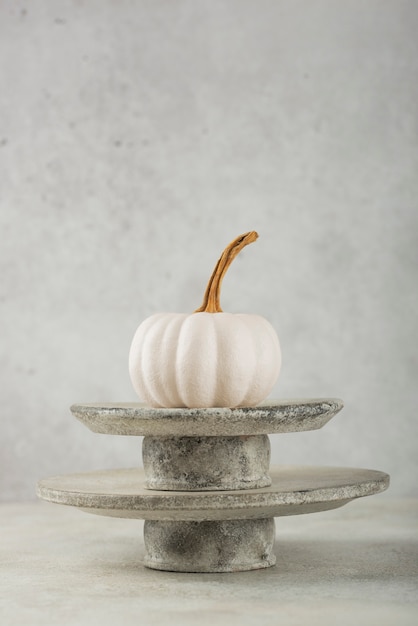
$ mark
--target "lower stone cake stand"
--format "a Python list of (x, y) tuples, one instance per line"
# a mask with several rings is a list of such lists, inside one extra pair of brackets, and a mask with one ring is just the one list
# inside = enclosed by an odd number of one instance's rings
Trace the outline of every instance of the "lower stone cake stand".
[(354, 499), (384, 491), (389, 486), (389, 475), (379, 471), (353, 468), (280, 466), (270, 469), (270, 443), (267, 434), (319, 429), (343, 407), (342, 401), (335, 399), (283, 401), (261, 406), (232, 409), (154, 409), (138, 404), (86, 404), (72, 406), (72, 413), (96, 433), (142, 435), (144, 469), (124, 469), (99, 471), (47, 478), (38, 483), (38, 495), (48, 501), (77, 507), (87, 512), (109, 516), (144, 519), (145, 566), (155, 569), (183, 572), (226, 572), (258, 569), (274, 565), (275, 517), (323, 511), (340, 507)]

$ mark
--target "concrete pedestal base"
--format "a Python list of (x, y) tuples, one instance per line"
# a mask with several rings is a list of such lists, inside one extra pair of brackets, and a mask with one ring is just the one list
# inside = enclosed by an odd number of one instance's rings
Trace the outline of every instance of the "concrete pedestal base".
[(144, 527), (144, 539), (146, 551), (144, 566), (153, 569), (180, 572), (234, 572), (265, 568), (276, 564), (273, 549), (275, 530), (274, 517), (265, 519), (253, 519), (210, 521), (166, 521), (146, 520)]
[(343, 407), (342, 401), (335, 399), (288, 400), (254, 407), (195, 409), (156, 409), (136, 404), (76, 405), (72, 407), (73, 413), (95, 432), (123, 435), (144, 435), (143, 456), (145, 475), (138, 469), (118, 469), (52, 477), (38, 482), (38, 495), (48, 501), (74, 506), (94, 514), (145, 520), (144, 537), (146, 552), (144, 563), (148, 568), (179, 572), (235, 572), (270, 567), (276, 562), (272, 552), (274, 540), (274, 517), (318, 512), (343, 506), (353, 499), (385, 491), (389, 483), (389, 475), (373, 470), (331, 467), (322, 468), (280, 467), (269, 471), (270, 453), (269, 433), (292, 432), (320, 428)]
[(148, 436), (143, 439), (142, 454), (147, 488), (159, 490), (190, 491), (235, 490), (266, 487), (271, 485), (271, 479), (268, 474), (270, 461), (270, 442), (267, 435), (256, 435), (252, 436), (213, 436), (191, 437), (154, 437)]

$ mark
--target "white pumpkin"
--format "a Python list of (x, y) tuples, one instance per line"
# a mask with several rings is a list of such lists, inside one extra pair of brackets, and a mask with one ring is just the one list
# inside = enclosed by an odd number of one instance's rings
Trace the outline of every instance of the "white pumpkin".
[(191, 408), (253, 406), (265, 399), (272, 389), (279, 375), (281, 363), (281, 355), (278, 337), (274, 329), (266, 319), (258, 315), (223, 313), (219, 303), (221, 283), (227, 269), (240, 250), (259, 236), (252, 231), (235, 239), (225, 250), (218, 262), (208, 284), (202, 306), (193, 314), (159, 313), (148, 318), (138, 327), (132, 342), (129, 358), (129, 371), (134, 389), (142, 400), (153, 407), (187, 407)]

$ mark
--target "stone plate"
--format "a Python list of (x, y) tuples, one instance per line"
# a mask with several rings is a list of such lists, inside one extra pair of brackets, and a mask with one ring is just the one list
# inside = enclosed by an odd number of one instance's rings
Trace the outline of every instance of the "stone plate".
[(38, 496), (51, 502), (79, 507), (87, 512), (116, 517), (158, 520), (188, 520), (192, 521), (263, 518), (314, 512), (337, 508), (356, 498), (383, 492), (389, 486), (389, 476), (385, 473), (373, 470), (335, 467), (313, 467), (279, 466), (271, 469), (272, 486), (263, 488), (237, 491), (197, 492), (161, 491), (149, 490), (144, 487), (144, 475), (142, 469), (123, 469), (98, 471), (47, 478), (38, 484)]
[(76, 404), (71, 407), (72, 413), (92, 431), (98, 433), (117, 435), (162, 436), (220, 436), (255, 435), (304, 431), (319, 429), (343, 408), (343, 401), (335, 398), (319, 398), (321, 399), (283, 400), (251, 407), (191, 409), (183, 408), (154, 408), (138, 403), (110, 403)]

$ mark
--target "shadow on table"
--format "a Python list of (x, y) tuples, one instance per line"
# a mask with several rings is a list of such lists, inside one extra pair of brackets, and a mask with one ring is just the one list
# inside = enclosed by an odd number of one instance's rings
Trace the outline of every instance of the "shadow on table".
[(296, 584), (305, 586), (353, 581), (362, 582), (393, 580), (408, 581), (418, 576), (418, 543), (410, 540), (382, 541), (349, 540), (345, 541), (323, 540), (317, 541), (311, 540), (307, 541), (292, 539), (276, 541), (275, 552), (277, 561), (275, 567), (247, 572), (217, 574), (187, 573), (175, 573), (151, 570), (143, 567), (141, 560), (144, 552), (124, 554), (124, 549), (118, 554), (119, 563), (113, 561), (112, 567), (132, 574), (140, 568), (142, 572), (163, 584), (171, 580), (184, 578), (184, 581), (221, 581), (226, 585), (238, 583), (252, 585), (262, 583), (268, 587), (272, 585)]

